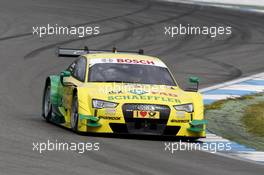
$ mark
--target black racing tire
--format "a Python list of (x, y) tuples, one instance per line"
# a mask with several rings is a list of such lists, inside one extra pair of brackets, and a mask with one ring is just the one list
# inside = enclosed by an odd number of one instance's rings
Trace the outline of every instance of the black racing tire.
[(71, 119), (70, 124), (71, 122), (71, 128), (74, 132), (78, 133), (79, 132), (78, 129), (79, 118), (78, 107), (78, 98), (76, 94), (73, 97), (72, 101), (71, 110)]
[(47, 122), (51, 122), (52, 112), (51, 96), (51, 87), (50, 82), (47, 82), (45, 86), (44, 92), (43, 94), (42, 109), (42, 115)]

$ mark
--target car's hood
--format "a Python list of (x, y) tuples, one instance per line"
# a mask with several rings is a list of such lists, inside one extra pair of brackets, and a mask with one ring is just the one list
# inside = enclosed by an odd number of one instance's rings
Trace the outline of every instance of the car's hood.
[(83, 87), (87, 92), (88, 96), (92, 99), (97, 99), (116, 102), (121, 103), (141, 103), (162, 104), (178, 104), (191, 103), (192, 99), (190, 95), (186, 92), (175, 86), (153, 85), (132, 84), (118, 83), (90, 83)]

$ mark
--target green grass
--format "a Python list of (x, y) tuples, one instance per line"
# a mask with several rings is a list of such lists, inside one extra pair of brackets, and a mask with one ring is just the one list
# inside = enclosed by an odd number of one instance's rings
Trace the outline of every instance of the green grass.
[(229, 99), (218, 101), (206, 106), (205, 115), (209, 122), (208, 125), (208, 129), (216, 134), (224, 137), (231, 140), (248, 146), (256, 149), (264, 151), (264, 93), (258, 93), (260, 94), (250, 95), (245, 96), (235, 99)]
[(248, 132), (255, 136), (260, 137), (264, 137), (264, 102), (262, 102), (248, 106), (245, 110), (245, 112), (242, 118), (242, 122), (243, 122), (247, 131)]
[(222, 100), (220, 100), (216, 101), (209, 105), (205, 105), (205, 110), (212, 110), (221, 109), (222, 105), (229, 101), (233, 101), (244, 100), (254, 99), (255, 96), (260, 95), (258, 94), (254, 95), (247, 95), (236, 98), (230, 98)]

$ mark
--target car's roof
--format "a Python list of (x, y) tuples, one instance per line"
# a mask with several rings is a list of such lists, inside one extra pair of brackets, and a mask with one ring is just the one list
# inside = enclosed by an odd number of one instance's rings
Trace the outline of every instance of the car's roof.
[(102, 53), (98, 53), (90, 54), (82, 55), (88, 59), (94, 59), (111, 58), (121, 58), (137, 60), (145, 60), (162, 61), (156, 57), (144, 55), (131, 53), (117, 53), (119, 52), (115, 53), (103, 52)]

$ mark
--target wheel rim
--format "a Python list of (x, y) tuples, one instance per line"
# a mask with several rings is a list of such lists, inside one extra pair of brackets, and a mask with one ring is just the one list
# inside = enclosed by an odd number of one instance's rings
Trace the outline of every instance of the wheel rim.
[(78, 116), (78, 107), (77, 102), (78, 101), (74, 100), (74, 103), (72, 107), (71, 120), (71, 126), (74, 130), (75, 129), (77, 128)]
[(45, 96), (44, 107), (44, 116), (47, 117), (49, 113), (51, 108), (50, 95), (50, 86), (48, 86), (46, 90)]

